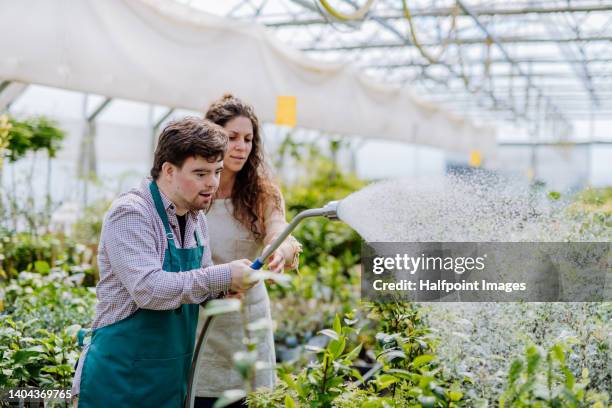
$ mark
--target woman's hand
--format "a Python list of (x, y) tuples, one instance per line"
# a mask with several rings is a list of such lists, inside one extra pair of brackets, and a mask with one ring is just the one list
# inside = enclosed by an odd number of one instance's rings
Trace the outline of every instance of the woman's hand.
[(280, 247), (272, 253), (268, 259), (267, 266), (268, 270), (272, 272), (279, 273), (283, 273), (286, 261), (284, 254)]

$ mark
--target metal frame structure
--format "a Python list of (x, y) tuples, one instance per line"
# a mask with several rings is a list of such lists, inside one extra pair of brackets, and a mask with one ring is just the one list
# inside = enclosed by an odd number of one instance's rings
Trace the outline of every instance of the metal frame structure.
[[(268, 27), (282, 41), (320, 60), (349, 62), (381, 81), (400, 85), (408, 84), (419, 94), (477, 121), (491, 122), (506, 121), (526, 127), (535, 140), (566, 140), (572, 137), (572, 123), (576, 120), (612, 120), (612, 0), (521, 0), (514, 2), (495, 0), (406, 0), (413, 29), (412, 33), (401, 0), (375, 0), (361, 19), (337, 18), (353, 14), (362, 16), (361, 9), (370, 3), (366, 0), (236, 0), (224, 2), (223, 11), (217, 2), (204, 0), (175, 0), (206, 11), (245, 21), (255, 21)], [(437, 53), (441, 57), (434, 59), (429, 56)]]
[[(282, 41), (318, 60), (350, 62), (378, 81), (409, 86), (418, 94), (479, 122), (495, 123), (502, 120), (527, 128), (535, 140), (567, 140), (573, 136), (572, 123), (576, 120), (612, 120), (612, 0), (521, 0), (514, 2), (498, 0), (229, 0), (222, 2), (211, 0), (174, 0), (199, 9), (243, 21), (255, 21), (267, 27)], [(0, 85), (0, 110), (6, 111), (28, 85), (3, 81)], [(409, 20), (402, 5), (404, 1), (409, 11)], [(358, 14), (356, 19), (337, 18)], [(361, 12), (365, 5), (371, 5), (366, 13)], [(554, 130), (544, 134), (541, 129)]]

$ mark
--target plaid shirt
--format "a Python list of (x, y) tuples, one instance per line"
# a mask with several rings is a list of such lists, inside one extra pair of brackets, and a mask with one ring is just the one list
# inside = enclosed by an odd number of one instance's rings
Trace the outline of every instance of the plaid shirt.
[[(137, 309), (168, 310), (176, 309), (182, 304), (198, 304), (229, 291), (231, 284), (230, 268), (228, 264), (213, 266), (209, 243), (208, 230), (205, 218), (201, 211), (191, 211), (187, 213), (185, 230), (185, 242), (180, 242), (180, 234), (174, 204), (160, 191), (161, 198), (169, 220), (177, 244), (184, 248), (196, 247), (197, 243), (194, 234), (196, 228), (200, 228), (204, 249), (201, 268), (183, 272), (169, 273), (162, 270), (164, 255), (167, 245), (167, 241), (162, 221), (157, 212), (149, 188), (150, 179), (145, 178), (139, 188), (133, 189), (117, 198), (113, 203), (104, 220), (99, 246), (98, 259), (100, 278), (96, 291), (98, 300), (95, 319), (92, 328), (97, 329), (121, 320), (135, 313)], [(73, 383), (73, 395), (78, 395), (81, 371), (87, 350), (86, 345), (79, 362)]]

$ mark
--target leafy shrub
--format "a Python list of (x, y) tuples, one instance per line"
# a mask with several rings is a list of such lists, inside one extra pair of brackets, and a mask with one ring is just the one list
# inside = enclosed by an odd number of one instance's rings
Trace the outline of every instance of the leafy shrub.
[(50, 157), (54, 157), (59, 148), (65, 136), (65, 132), (59, 128), (55, 122), (42, 116), (19, 120), (13, 118), (9, 118), (9, 142), (7, 148), (9, 151), (9, 159), (12, 161), (17, 161), (26, 155), (28, 151), (46, 150)]
[(590, 407), (603, 408), (607, 406), (608, 400), (608, 395), (604, 393), (599, 393), (589, 390), (589, 372), (585, 367), (582, 371), (581, 376), (577, 379), (566, 364), (568, 356), (568, 352), (562, 344), (555, 344), (545, 352), (540, 348), (532, 345), (526, 349), (524, 358), (516, 358), (512, 363), (509, 370), (507, 388), (499, 400), (499, 408), (512, 407), (520, 408), (559, 407)]
[(6, 312), (11, 315), (11, 320), (28, 322), (28, 330), (44, 329), (57, 333), (66, 327), (75, 324), (86, 326), (92, 322), (96, 299), (94, 288), (90, 288), (79, 286), (85, 274), (69, 275), (63, 271), (56, 268), (44, 277), (37, 273), (20, 272), (19, 278), (12, 281), (4, 288), (5, 296)]
[[(21, 271), (33, 271), (43, 274), (47, 274), (51, 268), (56, 266), (68, 271), (93, 273), (95, 260), (92, 248), (78, 243), (72, 239), (59, 235), (50, 234), (38, 235), (26, 233), (19, 233), (15, 234), (3, 229), (0, 233), (0, 279), (9, 279)], [(92, 284), (92, 280), (87, 280)]]
[(317, 357), (297, 374), (280, 370), (278, 387), (274, 390), (262, 389), (248, 395), (249, 406), (259, 408), (280, 406), (291, 407), (447, 407), (476, 406), (477, 399), (463, 391), (461, 381), (450, 379), (436, 360), (434, 338), (425, 326), (419, 308), (411, 304), (367, 304), (369, 322), (383, 330), (376, 335), (377, 346), (376, 363), (363, 377), (354, 364), (363, 352), (362, 333), (365, 326), (359, 326), (353, 314), (349, 314), (343, 324), (337, 315), (332, 329), (324, 329), (320, 333), (330, 338), (326, 347), (305, 346)]
[(95, 294), (92, 289), (80, 287), (78, 279), (61, 270), (56, 268), (47, 275), (23, 272), (5, 288), (7, 307), (4, 314), (0, 315), (0, 388), (32, 386), (33, 387), (64, 388), (70, 386), (74, 372), (74, 366), (81, 351), (76, 342), (76, 335), (81, 326), (90, 326), (94, 314)]
[(413, 303), (371, 303), (366, 306), (369, 311), (368, 318), (377, 323), (380, 331), (376, 334), (376, 359), (380, 370), (370, 385), (372, 391), (389, 397), (394, 401), (402, 401), (395, 406), (450, 407), (473, 406), (483, 403), (471, 390), (467, 394), (464, 389), (471, 382), (468, 377), (453, 377), (436, 354), (437, 339), (428, 327), (422, 308)]
[(78, 326), (68, 327), (56, 333), (43, 329), (29, 330), (28, 322), (11, 320), (10, 316), (0, 316), (0, 387), (5, 388), (22, 387), (69, 388), (74, 374), (74, 365), (77, 361), (80, 350), (76, 346), (75, 338)]
[(612, 315), (612, 304), (608, 302), (596, 303), (577, 303), (464, 303), (432, 304), (425, 306), (429, 329), (436, 333), (439, 342), (437, 355), (454, 378), (469, 377), (477, 395), (488, 400), (489, 404), (496, 405), (497, 399), (507, 388), (507, 378), (505, 374), (509, 369), (512, 358), (532, 344), (545, 350), (562, 341), (567, 354), (566, 367), (578, 378), (585, 368), (589, 370), (590, 386), (593, 390), (606, 391), (610, 389), (612, 378), (609, 367), (610, 355), (610, 323)]
[(265, 389), (257, 393), (251, 393), (248, 398), (249, 406), (258, 408), (269, 407), (276, 407), (283, 404), (287, 406), (305, 406), (324, 407), (331, 406), (334, 400), (347, 390), (350, 379), (362, 379), (357, 369), (350, 367), (354, 360), (358, 357), (362, 347), (360, 343), (350, 348), (350, 337), (355, 335), (359, 331), (351, 326), (356, 322), (345, 319), (346, 324), (342, 325), (340, 318), (337, 314), (332, 329), (325, 329), (320, 332), (330, 339), (326, 347), (307, 346), (308, 350), (316, 354), (316, 359), (297, 375), (286, 372), (279, 373), (281, 380), (281, 388), (288, 391), (283, 395), (277, 392)]

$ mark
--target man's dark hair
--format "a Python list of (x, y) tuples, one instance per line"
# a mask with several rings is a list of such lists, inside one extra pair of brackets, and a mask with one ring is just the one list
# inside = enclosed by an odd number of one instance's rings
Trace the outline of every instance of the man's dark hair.
[(152, 178), (157, 180), (160, 174), (163, 163), (168, 162), (181, 168), (186, 158), (199, 156), (212, 163), (223, 160), (228, 144), (228, 136), (223, 128), (208, 120), (195, 117), (186, 117), (180, 120), (170, 122), (161, 133), (154, 156), (153, 166), (150, 173)]

